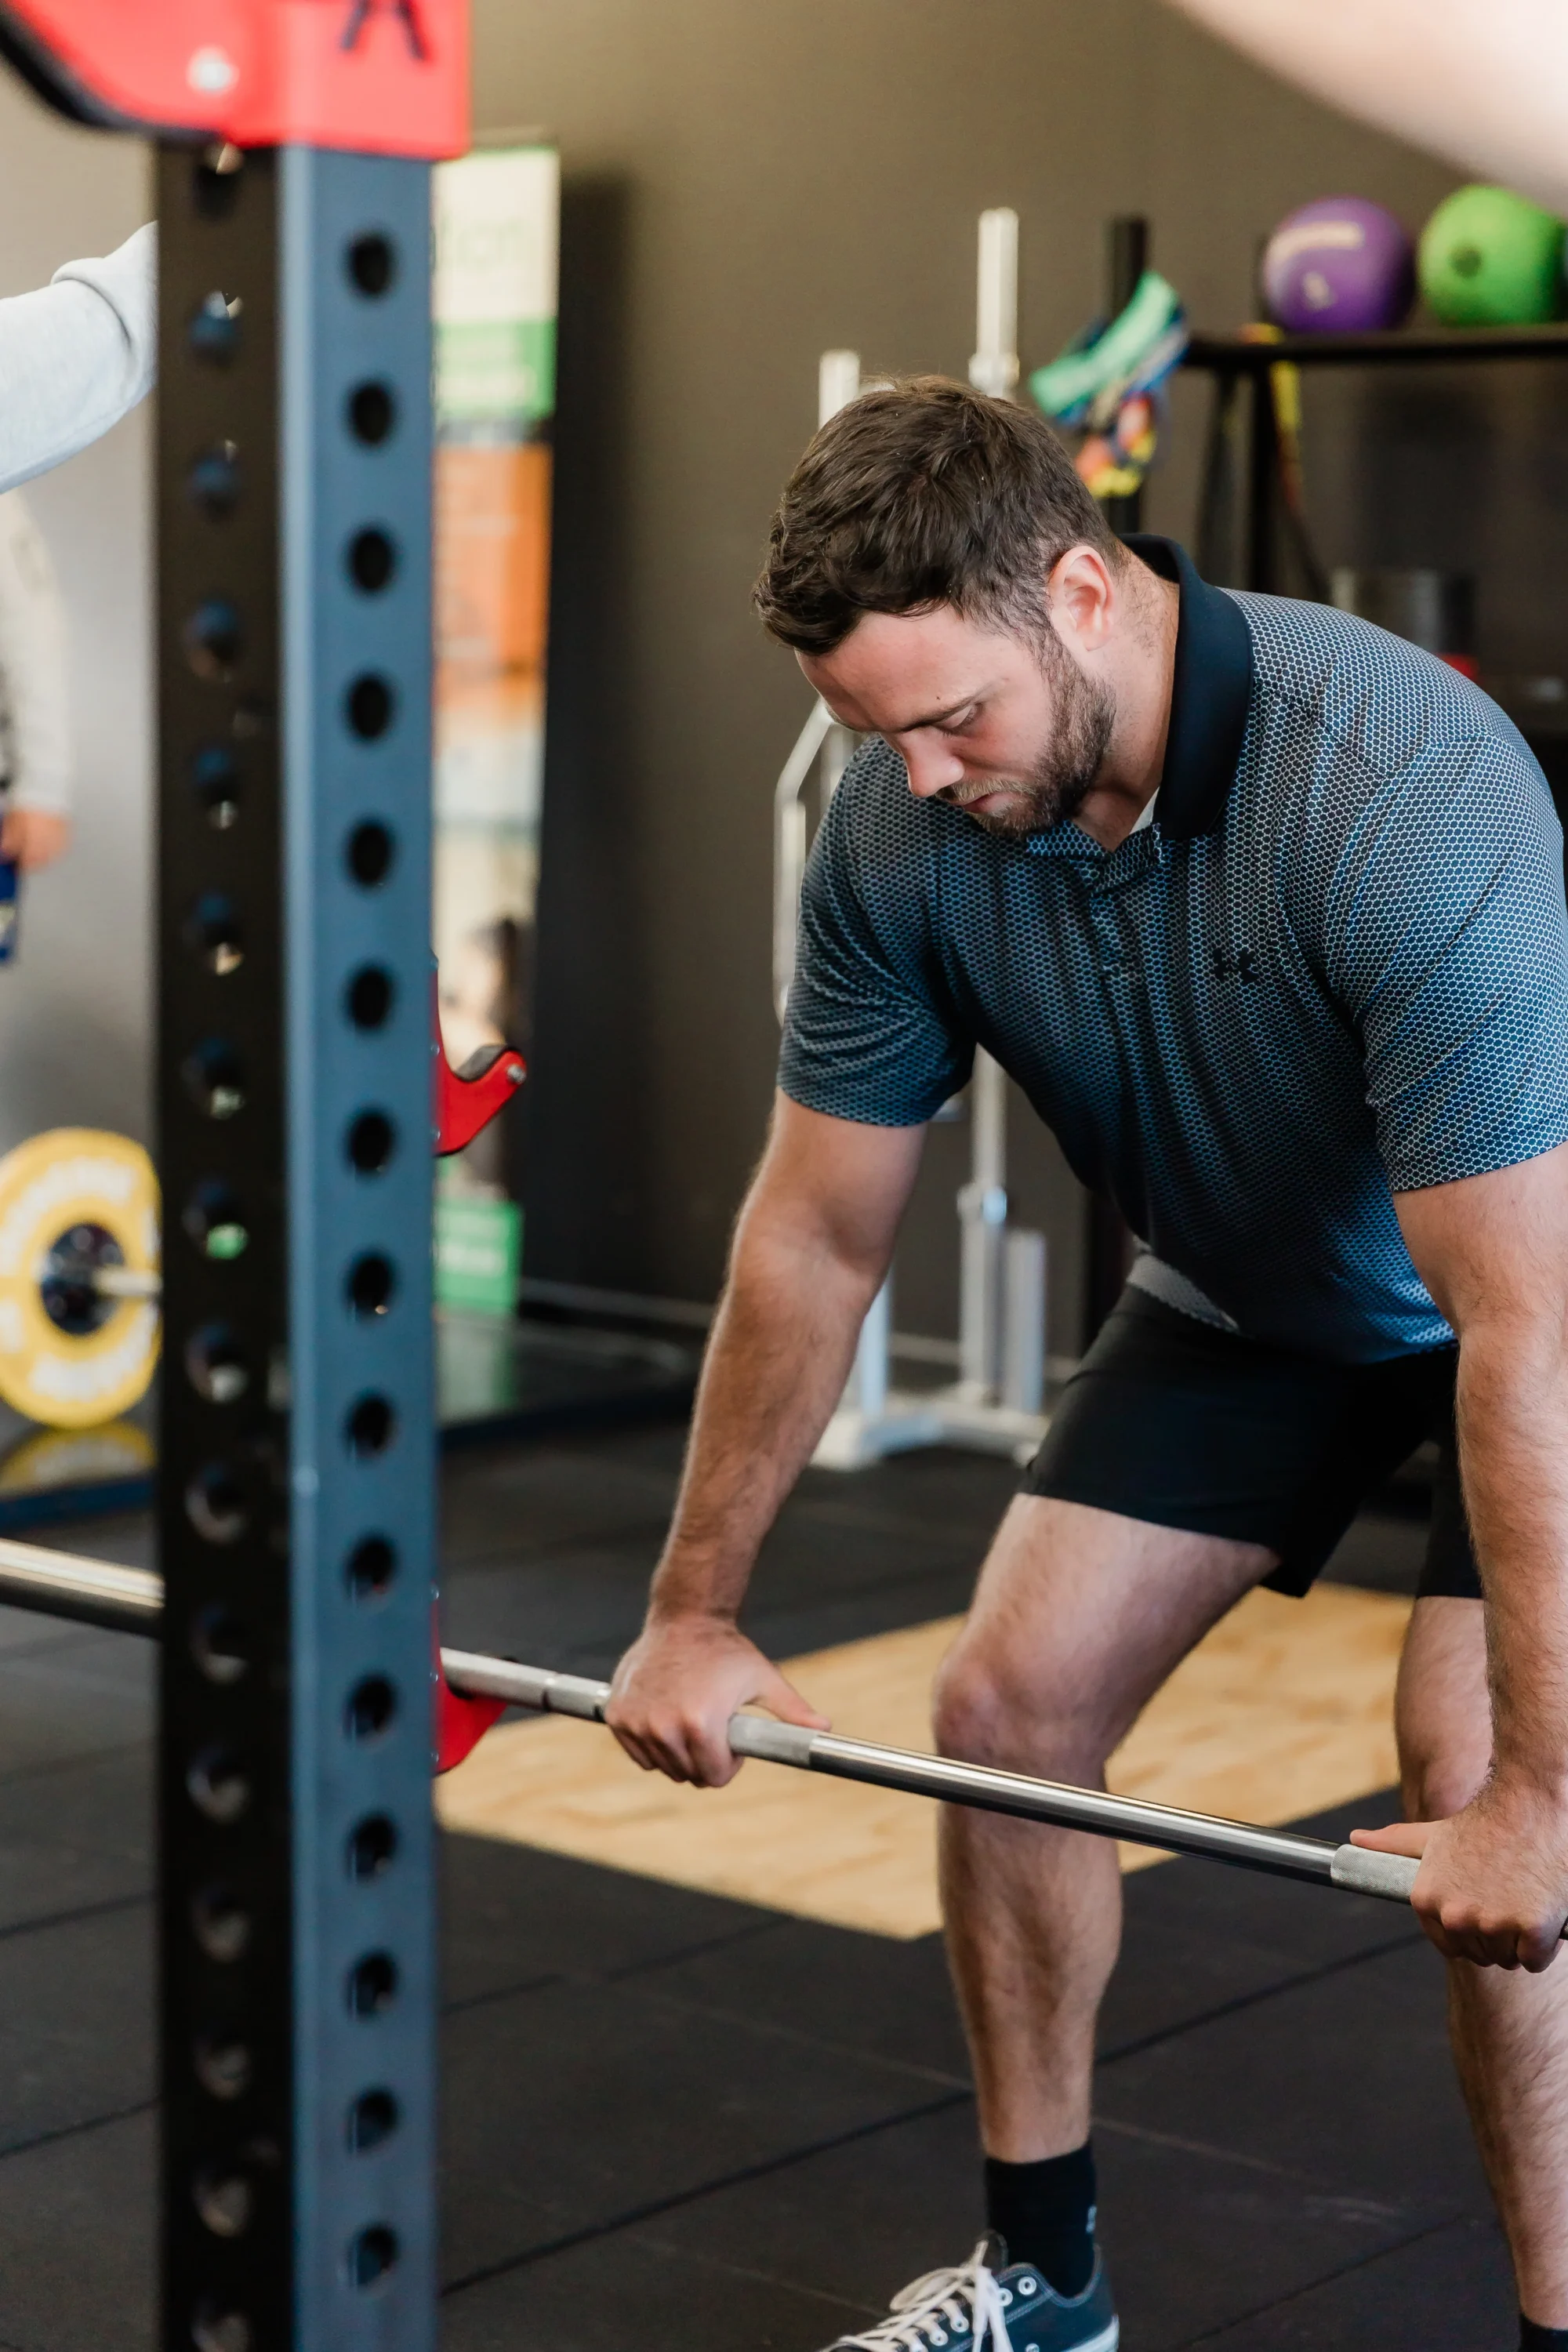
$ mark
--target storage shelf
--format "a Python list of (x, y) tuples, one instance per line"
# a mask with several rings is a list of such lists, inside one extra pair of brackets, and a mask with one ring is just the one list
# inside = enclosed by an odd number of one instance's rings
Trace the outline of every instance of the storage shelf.
[(1222, 374), (1258, 373), (1281, 362), (1301, 366), (1344, 366), (1457, 363), (1568, 357), (1568, 323), (1492, 329), (1417, 329), (1348, 334), (1286, 335), (1275, 341), (1257, 341), (1237, 335), (1194, 334), (1183, 359), (1184, 367)]

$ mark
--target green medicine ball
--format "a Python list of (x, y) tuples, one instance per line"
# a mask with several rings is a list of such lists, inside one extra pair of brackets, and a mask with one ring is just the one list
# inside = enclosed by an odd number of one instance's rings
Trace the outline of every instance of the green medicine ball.
[(1429, 308), (1443, 323), (1459, 328), (1542, 323), (1557, 318), (1563, 307), (1563, 221), (1503, 187), (1472, 185), (1458, 190), (1437, 207), (1421, 236), (1418, 258), (1419, 284)]

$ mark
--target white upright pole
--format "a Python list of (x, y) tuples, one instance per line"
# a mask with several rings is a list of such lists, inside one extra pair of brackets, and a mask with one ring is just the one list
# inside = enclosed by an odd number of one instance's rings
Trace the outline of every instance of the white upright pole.
[[(972, 1128), (971, 1179), (959, 1196), (962, 1239), (960, 1334), (961, 1383), (976, 1401), (994, 1401), (1002, 1385), (1003, 1274), (1006, 1218), (1005, 1077), (998, 1065), (984, 1050), (977, 1052), (969, 1094)], [(979, 220), (975, 352), (970, 362), (970, 383), (992, 397), (1011, 398), (1018, 381), (1017, 327), (1018, 218), (1012, 207), (998, 207), (983, 213)]]
[(824, 352), (819, 360), (818, 399), (818, 426), (825, 425), (843, 407), (859, 397), (862, 387), (859, 352), (847, 350), (835, 350)]
[(982, 213), (979, 223), (976, 350), (969, 364), (971, 384), (994, 397), (1011, 398), (1016, 386), (1021, 368), (1016, 349), (1018, 217), (1013, 208), (1000, 207)]

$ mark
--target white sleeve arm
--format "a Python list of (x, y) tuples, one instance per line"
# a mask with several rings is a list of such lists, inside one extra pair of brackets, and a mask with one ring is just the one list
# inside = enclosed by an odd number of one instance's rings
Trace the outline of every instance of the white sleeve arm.
[(109, 257), (66, 263), (47, 288), (0, 301), (0, 492), (9, 489), (81, 451), (145, 397), (156, 375), (157, 228), (148, 224)]
[(19, 493), (0, 496), (0, 701), (5, 709), (10, 806), (66, 815), (71, 800), (72, 758), (67, 622), (56, 576), (45, 542)]
[(1517, 188), (1555, 212), (1568, 212), (1568, 18), (1559, 0), (1173, 0), (1173, 5), (1276, 74), (1333, 108), (1453, 162), (1469, 173)]

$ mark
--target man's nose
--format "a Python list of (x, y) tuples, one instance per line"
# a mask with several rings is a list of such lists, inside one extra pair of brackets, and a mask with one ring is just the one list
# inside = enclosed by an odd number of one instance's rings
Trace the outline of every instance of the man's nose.
[(940, 742), (914, 741), (900, 746), (907, 768), (910, 791), (921, 799), (937, 796), (944, 790), (961, 784), (964, 776), (963, 761), (952, 750)]

